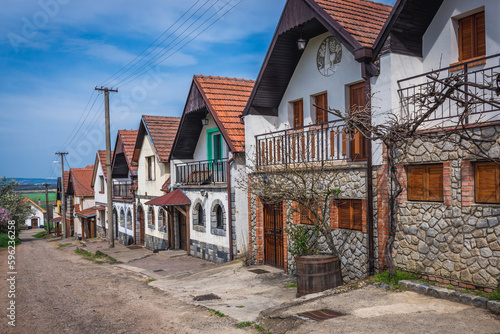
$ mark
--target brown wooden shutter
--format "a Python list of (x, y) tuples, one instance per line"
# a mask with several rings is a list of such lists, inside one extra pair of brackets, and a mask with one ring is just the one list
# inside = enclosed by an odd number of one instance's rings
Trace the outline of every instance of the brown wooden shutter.
[(408, 166), (407, 172), (408, 184), (408, 200), (424, 200), (424, 176), (425, 170), (424, 166)]
[(319, 107), (320, 107), (324, 109), (317, 108), (316, 109), (316, 124), (318, 124), (323, 123), (328, 121), (328, 113), (325, 109), (329, 108), (328, 107), (327, 97), (327, 93), (323, 93), (325, 94), (317, 95), (315, 98), (315, 104)]
[(293, 127), (296, 128), (303, 127), (303, 119), (304, 121), (303, 114), (303, 101), (301, 100), (293, 103)]
[(335, 138), (336, 134), (334, 130), (331, 130), (330, 133), (330, 154), (332, 157), (335, 156)]
[[(366, 104), (365, 83), (364, 82), (350, 86), (350, 112), (353, 113), (359, 112), (365, 108)], [(355, 130), (354, 135), (350, 143), (351, 147), (351, 159), (356, 160), (366, 160), (366, 141), (364, 137), (361, 132)]]
[(278, 162), (281, 162), (281, 139), (277, 139), (277, 144), (276, 142), (277, 148), (276, 146), (277, 150), (277, 158)]
[(485, 162), (481, 163), (475, 163), (475, 201), (479, 203), (500, 203), (500, 166), (494, 162)]
[(338, 202), (338, 214), (339, 228), (348, 229), (350, 228), (350, 217), (351, 213), (350, 206), (350, 201), (346, 200), (343, 200)]
[(430, 165), (426, 166), (426, 175), (427, 179), (426, 182), (427, 186), (424, 188), (427, 188), (428, 194), (426, 194), (426, 200), (433, 201), (443, 201), (443, 167), (440, 163), (439, 165)]
[(343, 132), (342, 130), (342, 155), (345, 156), (347, 155), (347, 135), (345, 128)]
[(352, 212), (351, 215), (352, 219), (351, 224), (351, 229), (356, 230), (362, 230), (362, 216), (363, 218), (362, 201), (360, 200), (351, 200), (351, 208)]
[(475, 36), (476, 52), (475, 57), (485, 56), (486, 54), (486, 42), (485, 19), (485, 14), (486, 13), (482, 12), (475, 15)]

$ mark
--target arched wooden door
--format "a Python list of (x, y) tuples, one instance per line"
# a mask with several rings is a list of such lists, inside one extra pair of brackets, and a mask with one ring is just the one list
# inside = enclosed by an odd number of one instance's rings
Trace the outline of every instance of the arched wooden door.
[(144, 245), (145, 241), (145, 219), (144, 212), (141, 206), (140, 205), (138, 209), (139, 227), (139, 244), (140, 244)]
[(284, 268), (284, 256), (283, 219), (283, 205), (281, 201), (277, 203), (269, 204), (264, 204), (264, 259), (265, 263), (274, 266), (281, 268)]

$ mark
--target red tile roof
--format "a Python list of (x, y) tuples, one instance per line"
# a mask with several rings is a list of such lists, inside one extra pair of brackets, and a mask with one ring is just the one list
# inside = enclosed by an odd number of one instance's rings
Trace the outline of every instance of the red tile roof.
[(71, 177), (71, 181), (73, 188), (75, 196), (82, 197), (82, 196), (89, 197), (94, 197), (94, 191), (92, 187), (93, 165), (90, 165), (89, 168), (79, 168), (81, 169), (74, 168), (70, 170)]
[(88, 218), (92, 217), (96, 215), (96, 209), (92, 208), (90, 208), (77, 212), (76, 215), (77, 215), (84, 218)]
[(172, 192), (162, 196), (154, 199), (145, 203), (147, 205), (169, 206), (182, 205), (190, 205), (191, 203), (190, 199), (179, 189), (177, 189)]
[(69, 179), (70, 171), (64, 171), (64, 187), (65, 193), (66, 195), (68, 191)]
[(365, 0), (313, 0), (320, 6), (358, 41), (364, 46), (372, 47), (377, 37), (385, 23), (392, 9), (392, 6)]
[(245, 141), (244, 126), (241, 122), (240, 117), (247, 103), (255, 83), (253, 80), (238, 79), (234, 78), (205, 76), (200, 75), (196, 75), (194, 79), (198, 86), (202, 95), (206, 98), (211, 109), (214, 113), (213, 117), (220, 122), (224, 129), (219, 129), (226, 132), (236, 151), (242, 153), (245, 149)]
[(123, 151), (130, 171), (136, 171), (137, 169), (137, 165), (133, 163), (132, 159), (136, 140), (137, 138), (138, 130), (119, 130), (118, 133), (118, 137), (120, 137), (123, 144)]
[(169, 177), (162, 186), (161, 189), (161, 191), (168, 192), (170, 191), (171, 177)]
[(168, 163), (170, 152), (180, 123), (181, 117), (176, 117), (154, 116), (143, 115), (143, 118), (157, 155), (162, 163)]
[[(106, 151), (104, 150), (98, 150), (98, 152), (97, 152), (99, 160), (103, 170), (104, 175), (105, 179), (107, 177), (106, 162)], [(111, 154), (112, 156), (112, 153)]]

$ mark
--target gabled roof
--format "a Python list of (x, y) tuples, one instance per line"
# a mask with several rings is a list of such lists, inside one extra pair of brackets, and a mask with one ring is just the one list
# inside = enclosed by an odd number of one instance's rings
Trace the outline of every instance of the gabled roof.
[(179, 189), (174, 190), (174, 191), (160, 197), (158, 197), (152, 200), (145, 203), (146, 205), (169, 206), (186, 205), (190, 205), (191, 203), (190, 199)]
[(423, 36), (438, 11), (444, 0), (398, 0), (384, 26), (381, 30), (374, 44), (373, 58), (375, 59), (385, 48), (390, 52), (420, 57), (422, 56), (422, 50)]
[(33, 206), (42, 211), (42, 213), (46, 213), (46, 210), (45, 210), (38, 205), (30, 199), (27, 197), (25, 197), (22, 202), (24, 202), (22, 203), (26, 202), (30, 203)]
[[(106, 164), (106, 151), (104, 150), (98, 150), (96, 156), (95, 163), (93, 167), (92, 183), (92, 187), (93, 187), (96, 181), (99, 165), (100, 164), (102, 168), (104, 177), (106, 180), (107, 175)], [(113, 152), (111, 152), (111, 155), (113, 155)]]
[(240, 116), (247, 103), (255, 82), (251, 80), (223, 77), (196, 75), (195, 74), (187, 100), (177, 135), (174, 143), (171, 155), (180, 158), (190, 158), (194, 152), (199, 137), (202, 129), (201, 120), (209, 113), (213, 118), (228, 145), (231, 152), (244, 152), (245, 148), (245, 143), (244, 126), (241, 122)]
[(71, 191), (74, 196), (81, 197), (94, 197), (94, 191), (92, 188), (92, 179), (94, 167), (93, 165), (88, 166), (88, 168), (74, 168), (70, 170), (70, 186), (69, 190)]
[(153, 144), (156, 156), (161, 163), (168, 163), (171, 149), (177, 132), (178, 130), (181, 118), (179, 117), (153, 116), (143, 115), (141, 119), (141, 123), (139, 128), (133, 156), (133, 161), (138, 162), (140, 153), (145, 135), (148, 134)]
[(91, 208), (76, 212), (75, 214), (83, 218), (90, 218), (96, 216), (96, 209), (94, 208)]
[(330, 32), (352, 53), (358, 62), (370, 62), (372, 58), (372, 46), (391, 11), (391, 6), (386, 5), (366, 0), (288, 0), (284, 9), (250, 98), (242, 115), (255, 114), (277, 116), (279, 105), (303, 52), (297, 49), (297, 39), (302, 38), (309, 40), (326, 32)]
[(334, 19), (358, 41), (362, 46), (372, 47), (372, 46), (385, 23), (392, 9), (392, 6), (365, 0), (314, 0), (318, 5)]
[(119, 130), (117, 136), (115, 147), (112, 159), (112, 177), (115, 177), (117, 167), (122, 172), (124, 168), (132, 174), (136, 174), (137, 169), (137, 165), (132, 159), (135, 145), (137, 138), (138, 130)]

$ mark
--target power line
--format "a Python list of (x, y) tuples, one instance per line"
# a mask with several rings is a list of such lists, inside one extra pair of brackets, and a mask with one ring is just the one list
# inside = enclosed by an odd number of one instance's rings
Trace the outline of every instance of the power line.
[(96, 97), (90, 109), (88, 110), (86, 115), (83, 121), (78, 128), (74, 133), (72, 138), (71, 139), (67, 144), (63, 145), (63, 147), (70, 147), (73, 142), (73, 141), (80, 131), (82, 127), (85, 123), (87, 119), (95, 105), (96, 102), (99, 95), (96, 95)]
[[(201, 31), (195, 36), (189, 40), (179, 48), (170, 54), (165, 57), (161, 59), (160, 58), (169, 52), (168, 50), (161, 52), (148, 63), (144, 65), (133, 73), (117, 84), (120, 85), (126, 85), (135, 80), (148, 70), (149, 70), (156, 60), (160, 59), (157, 63), (158, 64), (163, 62), (181, 50), (199, 36), (206, 31), (225, 16), (244, 0), (240, 0), (235, 4), (228, 10), (218, 18)], [(226, 7), (230, 4), (231, 1), (228, 1), (222, 8), (217, 11), (201, 24), (178, 42), (173, 46), (175, 47), (181, 43), (192, 35)], [(135, 75), (131, 80), (124, 82), (126, 80)], [(141, 72), (145, 67), (149, 67), (146, 70)], [(178, 39), (177, 37), (174, 41)], [(193, 23), (190, 27), (194, 24)]]
[[(122, 75), (116, 76), (125, 70), (128, 66), (133, 67), (133, 63), (137, 64), (140, 61), (134, 62), (149, 49), (163, 36), (171, 29), (185, 16), (202, 0), (197, 0), (195, 4), (194, 4), (179, 18), (159, 36), (148, 46), (138, 55), (131, 61), (109, 77), (101, 84), (98, 86), (105, 86), (111, 79), (116, 80), (112, 77), (118, 76), (116, 78), (117, 79)], [(169, 37), (179, 29), (179, 28), (164, 39), (153, 49), (151, 50), (145, 55), (141, 59), (141, 60), (148, 56), (152, 51), (156, 49)], [(199, 9), (192, 14), (186, 21), (186, 22), (190, 19), (197, 13)], [(200, 9), (207, 4), (210, 0), (207, 0), (200, 8)], [(128, 68), (124, 73), (128, 71)], [(185, 24), (183, 23), (181, 26)]]

